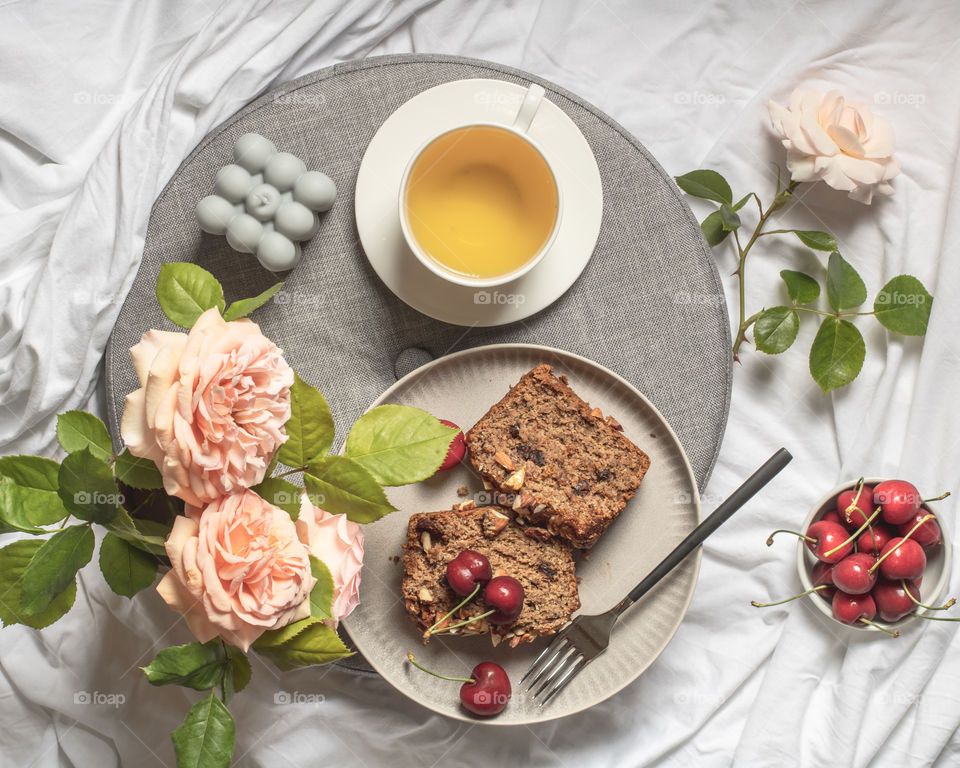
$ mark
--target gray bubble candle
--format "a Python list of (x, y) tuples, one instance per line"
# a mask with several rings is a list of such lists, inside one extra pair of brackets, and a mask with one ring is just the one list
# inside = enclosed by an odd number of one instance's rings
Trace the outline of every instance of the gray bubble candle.
[(307, 170), (302, 160), (287, 152), (279, 152), (273, 142), (256, 133), (246, 133), (235, 142), (233, 153), (235, 162), (224, 166), (217, 174), (214, 186), (215, 193), (200, 200), (195, 210), (200, 228), (207, 233), (224, 236), (231, 247), (240, 252), (255, 254), (262, 266), (273, 272), (285, 271), (297, 266), (302, 256), (301, 242), (313, 236), (319, 227), (318, 213), (330, 210), (337, 193), (333, 181), (323, 173)]

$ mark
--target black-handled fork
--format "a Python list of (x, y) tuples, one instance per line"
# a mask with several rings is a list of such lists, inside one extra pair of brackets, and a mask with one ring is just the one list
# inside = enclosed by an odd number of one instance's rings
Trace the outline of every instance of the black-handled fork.
[(539, 684), (533, 695), (539, 706), (543, 706), (562, 690), (591, 661), (607, 648), (613, 627), (620, 615), (676, 567), (789, 463), (793, 457), (785, 448), (781, 448), (738, 488), (708, 517), (704, 520), (618, 604), (603, 614), (588, 616), (581, 615), (562, 629), (548, 646), (537, 658), (521, 679), (520, 684), (532, 676), (527, 688), (528, 692)]

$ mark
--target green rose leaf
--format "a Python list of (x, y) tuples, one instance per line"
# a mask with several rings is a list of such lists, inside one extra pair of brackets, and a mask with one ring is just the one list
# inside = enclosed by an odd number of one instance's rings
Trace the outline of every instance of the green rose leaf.
[(75, 410), (58, 415), (56, 433), (59, 443), (67, 453), (73, 453), (88, 449), (92, 455), (104, 461), (108, 461), (112, 456), (112, 443), (105, 425), (98, 417), (87, 412)]
[[(105, 526), (110, 532), (144, 552), (155, 555), (166, 556), (164, 544), (169, 528), (153, 521), (145, 520), (133, 520), (125, 509), (120, 506), (114, 519)], [(149, 531), (155, 528), (157, 533), (149, 533)]]
[(804, 273), (791, 270), (781, 270), (780, 275), (786, 286), (789, 297), (795, 305), (805, 305), (813, 303), (820, 297), (820, 286), (816, 279)]
[(335, 631), (318, 619), (308, 618), (280, 629), (266, 632), (254, 643), (253, 648), (271, 661), (283, 672), (298, 668), (323, 664), (353, 655), (343, 643)]
[(443, 462), (458, 430), (443, 424), (436, 417), (418, 408), (400, 405), (382, 405), (366, 413), (356, 421), (347, 437), (344, 454), (363, 466), (381, 485), (396, 486), (417, 482), (432, 476)]
[(232, 321), (246, 316), (267, 302), (283, 287), (284, 283), (278, 282), (257, 296), (232, 302), (223, 314), (224, 321)]
[(325, 456), (331, 449), (334, 437), (334, 425), (331, 413), (324, 397), (318, 390), (305, 383), (297, 374), (291, 390), (291, 418), (286, 422), (285, 429), (289, 438), (277, 452), (278, 460), (291, 467), (303, 467), (315, 459)]
[(304, 476), (305, 487), (314, 504), (333, 514), (346, 514), (349, 520), (360, 523), (372, 522), (396, 510), (387, 499), (382, 487), (366, 469), (351, 458), (340, 456), (330, 456), (312, 463)]
[(229, 768), (233, 754), (235, 738), (235, 723), (228, 709), (212, 692), (191, 708), (184, 721), (172, 734), (172, 738), (178, 768)]
[(834, 237), (828, 233), (820, 231), (796, 230), (792, 230), (804, 245), (812, 249), (830, 252), (838, 250), (838, 245)]
[(153, 583), (159, 566), (156, 558), (135, 547), (115, 534), (107, 533), (101, 544), (99, 558), (100, 568), (107, 583), (116, 594), (130, 598)]
[(759, 350), (768, 354), (780, 354), (793, 344), (797, 336), (799, 328), (799, 317), (796, 311), (788, 307), (778, 306), (763, 312), (756, 322), (754, 328), (754, 339), (756, 346)]
[(206, 643), (193, 642), (183, 645), (169, 647), (161, 650), (147, 666), (141, 668), (145, 673), (149, 683), (156, 686), (178, 685), (197, 690), (210, 690), (221, 682), (228, 661), (224, 653), (223, 645), (219, 639), (214, 639)]
[[(24, 455), (22, 456), (7, 456), (0, 458), (0, 477), (4, 477), (11, 481), (7, 490), (0, 492), (0, 522), (5, 522), (8, 517), (22, 521), (31, 527), (54, 524), (65, 518), (68, 513), (57, 492), (59, 463), (45, 457)], [(8, 503), (12, 507), (7, 509)]]
[(720, 215), (722, 228), (727, 231), (732, 231), (738, 229), (741, 225), (741, 221), (738, 214), (734, 212), (732, 208), (728, 204), (723, 203), (718, 211)]
[(312, 555), (309, 556), (312, 574), (316, 578), (317, 582), (310, 594), (310, 615), (315, 618), (324, 619), (332, 619), (332, 607), (334, 596), (334, 583), (332, 575), (327, 566), (320, 560)]
[(46, 457), (27, 455), (12, 455), (0, 457), (0, 475), (8, 478), (21, 487), (26, 487), (55, 493), (58, 486), (58, 477), (59, 463)]
[(24, 572), (21, 586), (20, 607), (28, 615), (40, 614), (74, 581), (77, 571), (91, 560), (95, 542), (95, 537), (91, 527), (84, 525), (68, 527), (54, 534), (39, 547)]
[(723, 228), (723, 221), (719, 210), (708, 215), (701, 224), (701, 229), (708, 244), (713, 247), (724, 241), (731, 231)]
[(64, 505), (73, 515), (82, 520), (106, 524), (114, 519), (122, 499), (109, 466), (103, 461), (92, 454), (87, 447), (77, 453), (71, 453), (63, 460), (58, 473), (58, 493)]
[(159, 305), (166, 316), (174, 323), (188, 330), (206, 310), (215, 307), (222, 312), (225, 306), (222, 286), (212, 274), (195, 264), (189, 263), (167, 263), (162, 265), (157, 281), (156, 294)]
[(55, 622), (68, 612), (74, 603), (77, 589), (75, 580), (70, 582), (65, 589), (54, 598), (44, 610), (32, 615), (27, 615), (18, 608), (21, 604), (23, 575), (38, 550), (47, 543), (42, 540), (20, 540), (12, 543), (0, 550), (0, 619), (5, 627), (18, 622), (36, 629), (41, 629)]
[(731, 209), (735, 212), (741, 210), (747, 203), (750, 199), (753, 193), (748, 193), (735, 204)]
[(866, 286), (857, 272), (838, 252), (834, 251), (829, 258), (827, 273), (827, 292), (828, 300), (832, 308), (837, 311), (855, 308), (863, 304), (867, 296)]
[(302, 492), (301, 488), (279, 477), (269, 477), (251, 489), (267, 502), (286, 511), (294, 521), (298, 519), (300, 508), (300, 499)]
[(863, 337), (857, 328), (848, 321), (829, 316), (824, 319), (811, 347), (809, 361), (811, 375), (825, 393), (849, 383), (854, 380), (861, 370), (866, 351)]
[(676, 183), (685, 192), (695, 197), (712, 200), (719, 203), (732, 204), (732, 191), (727, 181), (718, 172), (711, 170), (696, 170), (675, 178)]
[(229, 662), (225, 672), (225, 682), (229, 681), (229, 685), (233, 692), (238, 692), (243, 690), (251, 680), (252, 674), (251, 664), (245, 654), (237, 648), (229, 645)]
[[(910, 275), (899, 275), (890, 280), (877, 295), (874, 304), (874, 309), (879, 322), (893, 332), (905, 335), (925, 335), (932, 308), (933, 298), (918, 279)], [(0, 466), (0, 474), (4, 473)]]
[(38, 527), (27, 513), (27, 510), (22, 500), (24, 489), (18, 486), (10, 479), (0, 476), (0, 533), (12, 531), (20, 531), (36, 535), (46, 533), (44, 529)]
[(117, 479), (129, 486), (140, 489), (154, 490), (163, 489), (163, 481), (161, 473), (154, 462), (149, 459), (134, 456), (125, 448), (117, 457), (114, 467)]

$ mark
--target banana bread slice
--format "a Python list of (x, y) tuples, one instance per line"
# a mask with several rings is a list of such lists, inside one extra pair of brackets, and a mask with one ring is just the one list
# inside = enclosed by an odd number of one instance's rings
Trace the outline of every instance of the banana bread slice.
[[(521, 582), (525, 592), (524, 606), (517, 620), (511, 624), (494, 626), (484, 619), (453, 630), (450, 634), (477, 635), (489, 632), (495, 646), (505, 639), (511, 647), (554, 633), (563, 626), (580, 606), (574, 564), (570, 547), (543, 529), (521, 526), (516, 523), (511, 512), (499, 508), (483, 507), (414, 514), (409, 518), (407, 538), (404, 546), (402, 592), (407, 611), (423, 632), (463, 600), (446, 585), (446, 565), (465, 549), (477, 551), (488, 558), (494, 575), (509, 575)], [(485, 612), (481, 595), (468, 603), (442, 626), (448, 625)]]
[(650, 464), (649, 456), (623, 435), (619, 422), (583, 401), (569, 386), (565, 375), (555, 376), (550, 365), (540, 364), (526, 375), (465, 434), (470, 462), (483, 479), (498, 492), (498, 503), (510, 505), (524, 522), (541, 525), (578, 548), (590, 548), (636, 493)]

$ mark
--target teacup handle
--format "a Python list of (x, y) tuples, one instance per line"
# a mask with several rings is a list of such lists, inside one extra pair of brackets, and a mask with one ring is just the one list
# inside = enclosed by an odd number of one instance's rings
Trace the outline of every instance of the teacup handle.
[(526, 92), (516, 118), (513, 125), (516, 130), (524, 133), (528, 132), (531, 124), (542, 102), (545, 95), (545, 89), (541, 86), (537, 84), (530, 84)]

